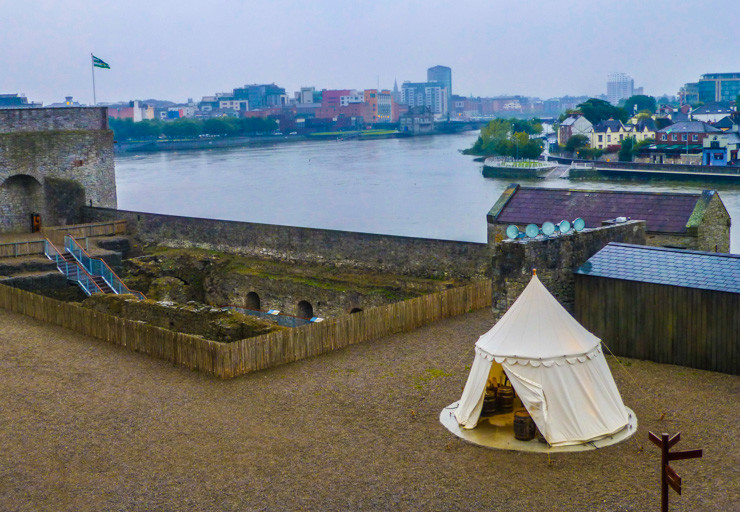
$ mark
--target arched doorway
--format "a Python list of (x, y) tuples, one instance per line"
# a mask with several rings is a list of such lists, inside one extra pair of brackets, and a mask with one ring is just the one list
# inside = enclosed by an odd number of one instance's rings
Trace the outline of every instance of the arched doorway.
[(301, 317), (299, 318), (309, 319), (314, 317), (313, 309), (312, 305), (308, 302), (302, 299), (297, 305), (297, 311), (296, 316)]
[(249, 292), (246, 297), (245, 305), (246, 309), (254, 310), (257, 311), (261, 310), (261, 303), (259, 295), (255, 292)]
[(33, 176), (22, 174), (17, 174), (6, 179), (0, 186), (0, 228), (10, 231), (31, 232), (31, 214), (35, 213), (44, 215), (44, 197), (42, 185)]

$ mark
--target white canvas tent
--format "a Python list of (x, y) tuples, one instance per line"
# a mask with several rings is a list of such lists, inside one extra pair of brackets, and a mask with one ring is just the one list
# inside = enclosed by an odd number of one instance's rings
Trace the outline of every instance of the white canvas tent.
[(489, 374), (504, 370), (514, 389), (541, 432), (552, 447), (578, 444), (602, 438), (618, 432), (628, 424), (628, 414), (603, 355), (600, 340), (579, 324), (557, 301), (534, 275), (519, 298), (493, 328), (478, 339), (475, 348), (475, 358), (455, 416), (459, 424), (465, 428), (474, 428), (479, 420)]

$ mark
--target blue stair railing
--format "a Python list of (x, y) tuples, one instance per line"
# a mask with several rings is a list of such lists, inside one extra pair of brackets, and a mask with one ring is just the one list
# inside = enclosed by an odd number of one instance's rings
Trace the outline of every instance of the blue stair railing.
[(66, 250), (73, 255), (75, 259), (90, 275), (102, 277), (105, 282), (112, 290), (115, 294), (131, 294), (140, 299), (147, 299), (142, 292), (129, 289), (110, 267), (102, 260), (90, 257), (83, 247), (71, 236), (68, 235), (64, 237), (64, 245)]
[(102, 289), (95, 282), (90, 274), (74, 260), (68, 261), (64, 256), (49, 240), (45, 240), (44, 245), (44, 254), (55, 263), (59, 271), (63, 273), (68, 280), (76, 282), (88, 296), (94, 293), (104, 293)]

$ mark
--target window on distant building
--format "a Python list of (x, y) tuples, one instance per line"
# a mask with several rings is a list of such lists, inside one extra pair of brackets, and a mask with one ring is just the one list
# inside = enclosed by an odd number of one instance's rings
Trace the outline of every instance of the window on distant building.
[(666, 134), (662, 134), (661, 136), (661, 140), (665, 141), (667, 140), (667, 136)]
[(698, 136), (699, 135), (695, 134), (692, 136), (692, 140), (694, 141), (698, 141)]
[(678, 139), (678, 138), (677, 134), (673, 134), (672, 136), (672, 140), (675, 141), (679, 140)]
[(598, 142), (603, 142), (603, 135), (599, 135), (598, 138)]
[(607, 136), (607, 142), (611, 142), (611, 136), (609, 133)]
[(688, 141), (688, 134), (684, 134), (682, 137), (682, 140), (687, 141)]

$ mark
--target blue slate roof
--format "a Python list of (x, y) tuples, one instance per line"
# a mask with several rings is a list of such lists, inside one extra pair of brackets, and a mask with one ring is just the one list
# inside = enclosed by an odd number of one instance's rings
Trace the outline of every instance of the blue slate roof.
[(653, 247), (618, 243), (610, 243), (574, 272), (578, 274), (673, 286), (734, 293), (740, 293), (740, 254), (717, 253)]

